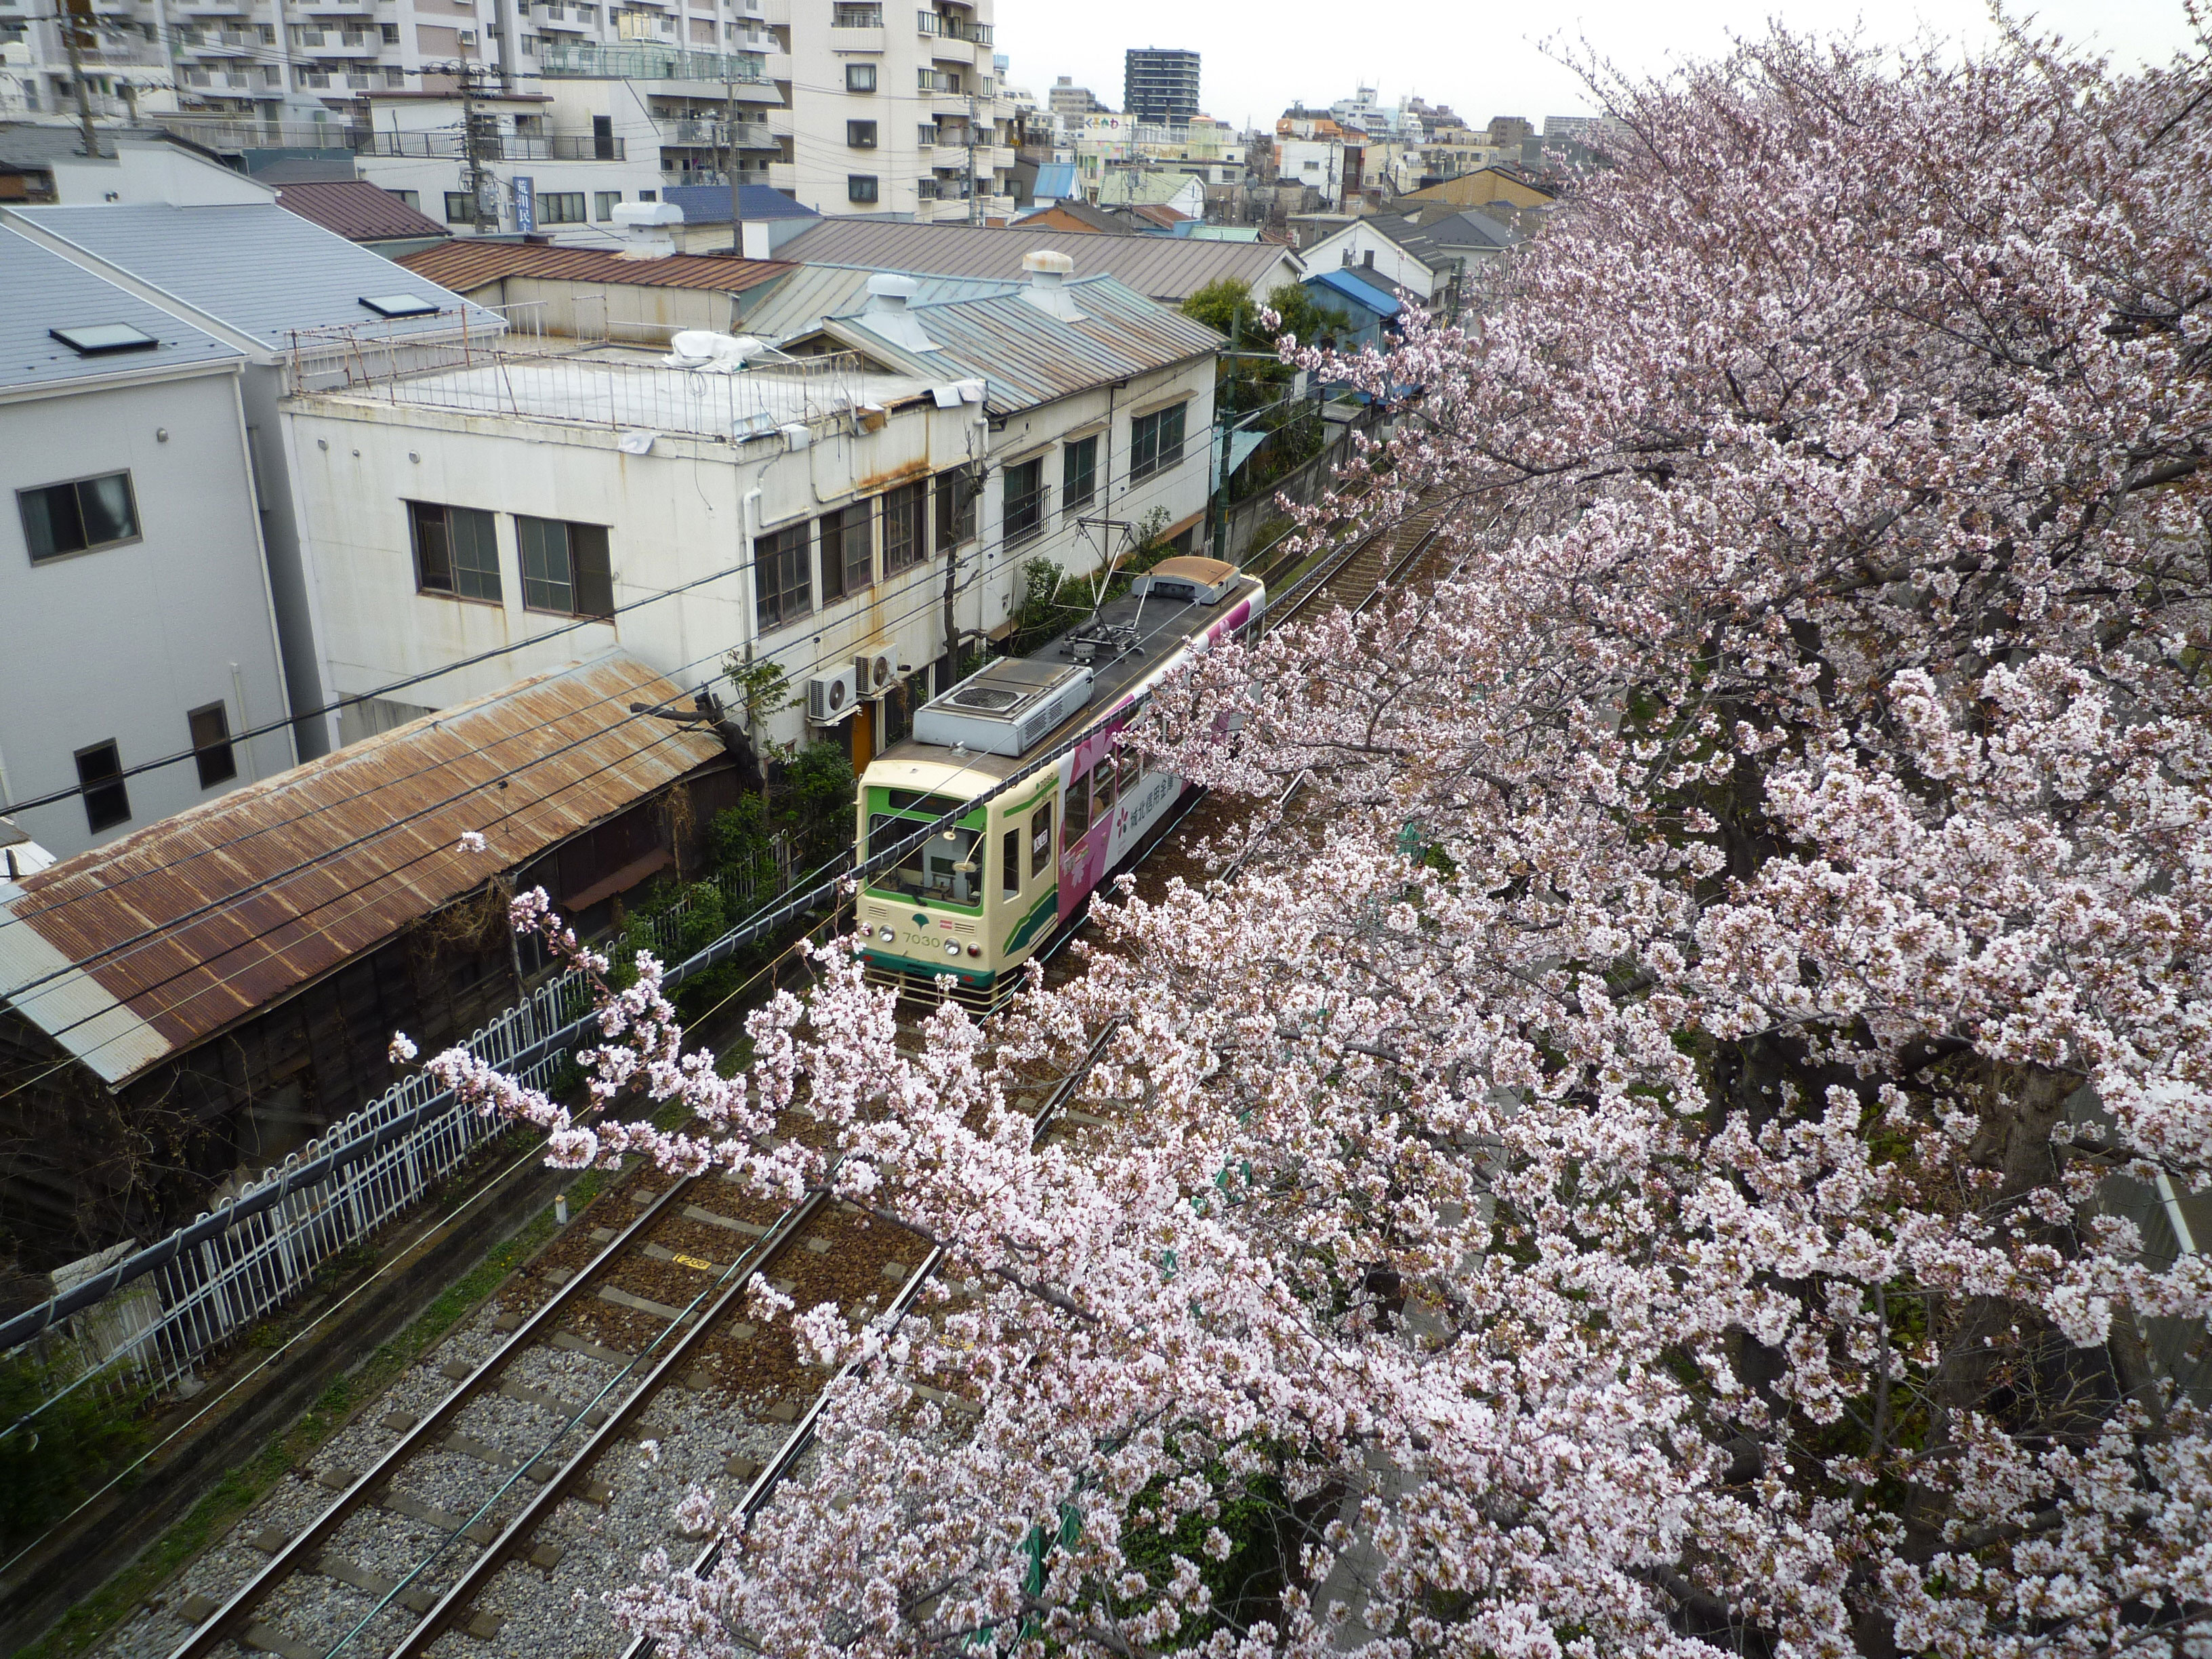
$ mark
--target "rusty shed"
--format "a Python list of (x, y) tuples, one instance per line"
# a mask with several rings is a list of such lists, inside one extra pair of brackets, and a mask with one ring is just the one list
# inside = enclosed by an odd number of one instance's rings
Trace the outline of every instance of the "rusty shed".
[[(680, 689), (621, 652), (526, 680), (333, 753), (0, 887), (0, 1255), (12, 1246), (27, 1267), (66, 1259), (128, 1235), (153, 1236), (202, 1208), (213, 1188), (243, 1165), (257, 1170), (372, 1099), (392, 1081), (387, 1048), (396, 1030), (427, 1045), (467, 1033), (509, 1005), (544, 967), (504, 927), (505, 896), (539, 884), (587, 932), (617, 919), (620, 905), (659, 874), (694, 875), (708, 824), (738, 787), (721, 742), (709, 732), (630, 712), (676, 701)], [(470, 830), (487, 837), (483, 854), (461, 846)]]

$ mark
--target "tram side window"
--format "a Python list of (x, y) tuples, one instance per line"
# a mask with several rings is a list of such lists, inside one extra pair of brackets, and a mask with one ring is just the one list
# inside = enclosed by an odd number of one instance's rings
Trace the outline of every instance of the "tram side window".
[(1021, 830), (1018, 827), (1006, 830), (1002, 837), (1001, 863), (1002, 894), (1006, 896), (1018, 895), (1022, 883), (1021, 861)]
[[(920, 900), (966, 904), (976, 902), (975, 853), (981, 839), (980, 830), (957, 828), (930, 836), (906, 854), (896, 866), (878, 872), (869, 883), (873, 889), (899, 892)], [(924, 826), (914, 819), (878, 813), (871, 818), (869, 837), (870, 850), (890, 847)]]
[(1141, 773), (1141, 763), (1139, 752), (1132, 748), (1124, 748), (1119, 752), (1116, 797), (1126, 801), (1137, 785)]
[(1114, 757), (1110, 754), (1097, 763), (1092, 772), (1093, 814), (1102, 818), (1110, 811), (1115, 802), (1115, 763)]
[(1048, 802), (1040, 807), (1030, 821), (1030, 874), (1032, 879), (1049, 868), (1052, 860), (1052, 805)]
[(1063, 846), (1073, 847), (1087, 833), (1091, 822), (1088, 772), (1079, 772), (1072, 778), (1065, 793), (1062, 838)]

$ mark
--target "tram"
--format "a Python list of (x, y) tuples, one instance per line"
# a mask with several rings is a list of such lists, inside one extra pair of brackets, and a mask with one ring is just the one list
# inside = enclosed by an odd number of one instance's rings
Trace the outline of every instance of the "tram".
[[(856, 897), (857, 927), (866, 977), (933, 1002), (947, 975), (957, 1000), (988, 1012), (1018, 987), (1021, 966), (1078, 918), (1091, 893), (1131, 858), (1189, 787), (1177, 775), (1146, 765), (1116, 741), (1164, 676), (1216, 641), (1256, 629), (1266, 604), (1264, 583), (1218, 560), (1182, 556), (1164, 561), (1081, 623), (1026, 657), (994, 659), (915, 711), (911, 734), (869, 763), (858, 783), (858, 844), (866, 857), (973, 801), (972, 810), (866, 879)], [(1051, 766), (987, 802), (978, 799), (1079, 732), (1084, 739)]]

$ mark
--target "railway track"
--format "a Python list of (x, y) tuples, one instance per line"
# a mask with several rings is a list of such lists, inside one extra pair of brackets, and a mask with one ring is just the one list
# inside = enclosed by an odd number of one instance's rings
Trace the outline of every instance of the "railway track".
[(1331, 596), (1360, 611), (1404, 579), (1430, 548), (1440, 528), (1443, 507), (1441, 504), (1428, 507), (1328, 554), (1290, 583), (1279, 596), (1270, 597), (1266, 624), (1271, 630), (1320, 607)]
[[(442, 1366), (443, 1394), (380, 1419), (385, 1445), (363, 1468), (324, 1468), (317, 1480), (335, 1496), (289, 1529), (267, 1528), (247, 1540), (266, 1559), (222, 1601), (193, 1596), (176, 1609), (191, 1627), (168, 1659), (261, 1652), (305, 1659), (341, 1655), (579, 1654), (593, 1646), (641, 1659), (650, 1647), (532, 1629), (529, 1609), (560, 1595), (562, 1560), (623, 1495), (661, 1507), (681, 1483), (659, 1472), (637, 1479), (645, 1446), (675, 1438), (690, 1477), (739, 1480), (742, 1513), (757, 1511), (806, 1450), (831, 1376), (801, 1363), (787, 1325), (759, 1327), (744, 1318), (746, 1290), (762, 1276), (803, 1307), (833, 1299), (854, 1319), (903, 1315), (938, 1264), (910, 1239), (817, 1195), (782, 1208), (750, 1198), (716, 1174), (680, 1179), (648, 1170), (594, 1210), (504, 1290), (489, 1352)], [(1433, 542), (1440, 514), (1431, 508), (1330, 554), (1291, 584), (1269, 612), (1270, 627), (1296, 618), (1327, 596), (1360, 592), (1359, 610), (1407, 576)], [(1036, 1108), (1035, 1134), (1043, 1137), (1109, 1038), (1102, 1032), (1086, 1058)], [(1160, 846), (1197, 802), (1195, 797), (1153, 839)], [(707, 1545), (694, 1566), (709, 1568), (720, 1545)]]

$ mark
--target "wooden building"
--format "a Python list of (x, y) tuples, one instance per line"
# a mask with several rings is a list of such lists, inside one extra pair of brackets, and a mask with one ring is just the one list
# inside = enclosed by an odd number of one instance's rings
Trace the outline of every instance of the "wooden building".
[[(659, 875), (694, 876), (713, 816), (739, 793), (738, 770), (713, 732), (631, 712), (631, 704), (673, 705), (684, 693), (633, 659), (618, 652), (440, 711), (0, 886), (0, 1251), (40, 1268), (131, 1237), (155, 1237), (204, 1208), (213, 1190), (241, 1168), (255, 1173), (380, 1094), (392, 1081), (391, 1037), (404, 1030), (425, 1050), (480, 1027), (546, 969), (542, 956), (519, 948), (505, 919), (507, 896), (540, 884), (587, 934)], [(463, 846), (468, 830), (487, 838), (481, 854)]]

